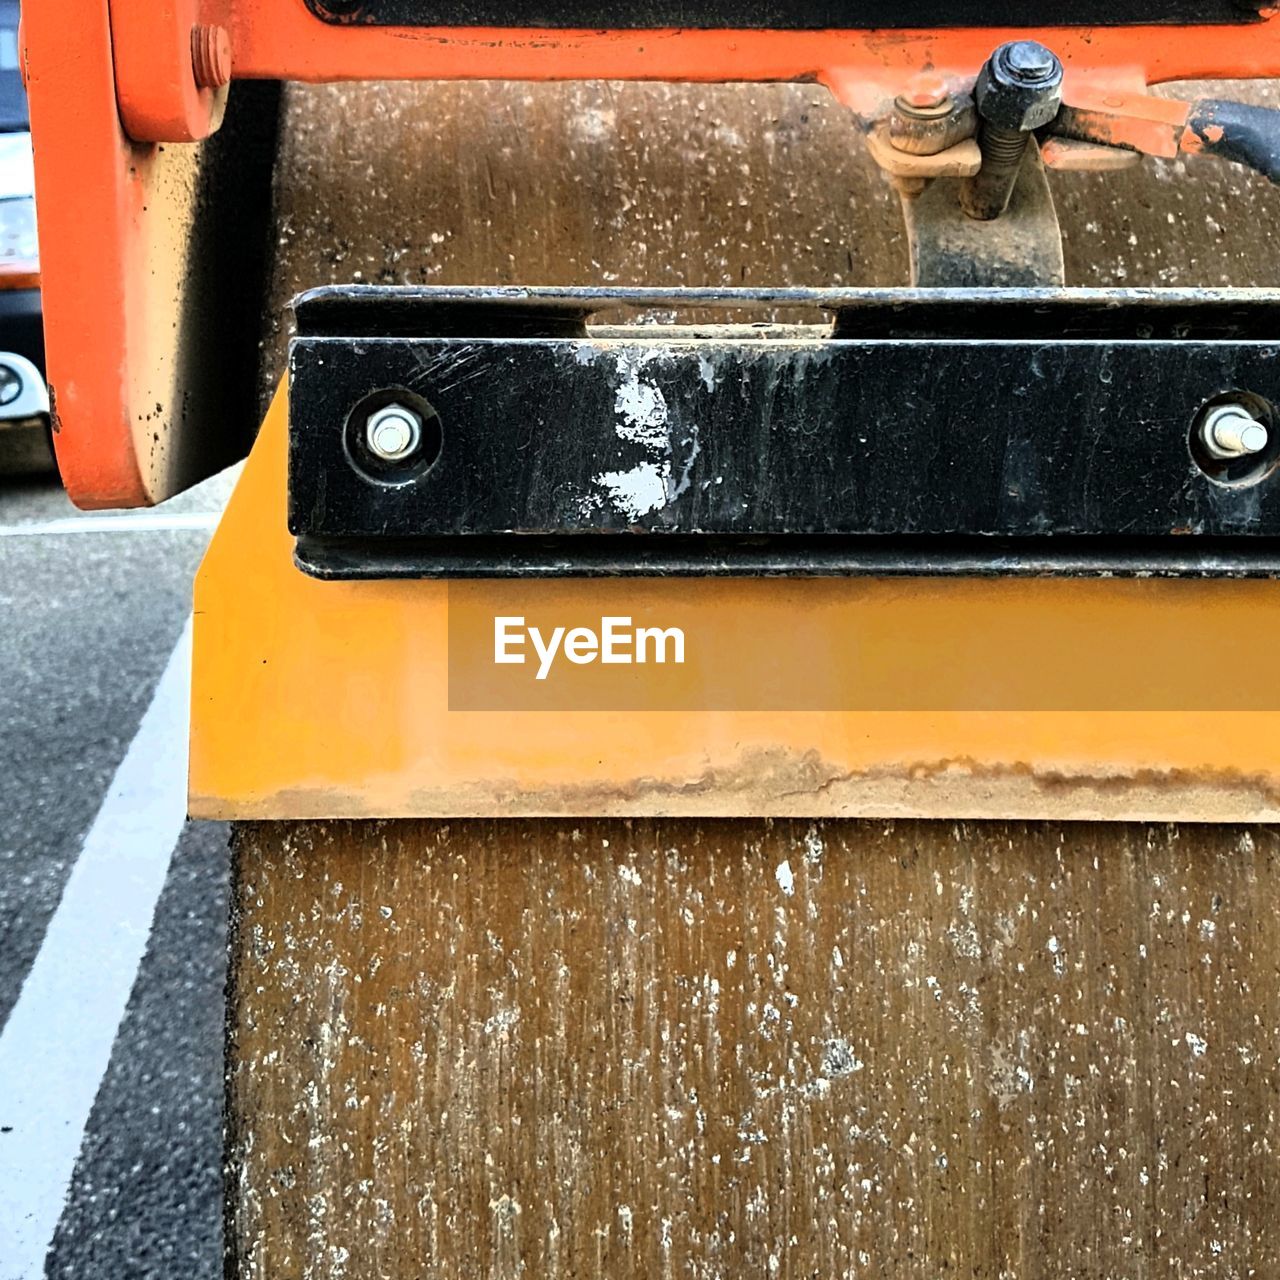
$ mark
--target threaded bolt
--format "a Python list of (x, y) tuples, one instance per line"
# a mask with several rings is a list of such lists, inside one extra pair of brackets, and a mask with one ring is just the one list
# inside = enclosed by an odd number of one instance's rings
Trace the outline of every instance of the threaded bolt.
[(232, 50), (230, 36), (226, 28), (215, 24), (198, 24), (192, 27), (191, 36), (192, 65), (195, 81), (199, 88), (215, 90), (229, 84), (232, 77)]
[(366, 443), (374, 456), (385, 462), (402, 461), (417, 451), (422, 437), (422, 419), (416, 412), (400, 404), (391, 403), (371, 414), (366, 425)]
[(982, 159), (982, 167), (978, 174), (966, 180), (962, 187), (960, 202), (965, 213), (976, 220), (989, 221), (999, 217), (1007, 209), (1029, 142), (1030, 134), (984, 123), (980, 128), (978, 138)]
[(1008, 207), (1033, 131), (1052, 120), (1061, 105), (1062, 64), (1049, 49), (1035, 41), (1016, 41), (1000, 46), (982, 68), (974, 93), (979, 117), (978, 143), (983, 156), (981, 171), (962, 185), (960, 203), (965, 213), (973, 219), (988, 221), (999, 217)]
[(1216, 459), (1224, 461), (1259, 454), (1267, 448), (1269, 437), (1267, 427), (1259, 421), (1241, 404), (1233, 403), (1216, 406), (1205, 415), (1200, 430), (1201, 438), (1207, 452)]

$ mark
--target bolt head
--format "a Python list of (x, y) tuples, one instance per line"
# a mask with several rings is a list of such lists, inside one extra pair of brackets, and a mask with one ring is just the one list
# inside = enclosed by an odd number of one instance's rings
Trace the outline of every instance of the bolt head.
[(1035, 85), (1052, 78), (1060, 68), (1057, 59), (1053, 53), (1037, 41), (1024, 41), (1010, 42), (997, 51), (1002, 67), (1009, 77), (1021, 83)]
[(219, 89), (230, 83), (233, 71), (233, 58), (230, 34), (225, 27), (214, 24), (196, 24), (191, 33), (193, 73), (197, 86), (203, 89)]
[(422, 419), (416, 412), (401, 405), (392, 403), (379, 409), (370, 415), (366, 427), (366, 441), (371, 453), (382, 461), (401, 461), (413, 454), (420, 446), (422, 431)]
[(1061, 106), (1063, 70), (1060, 60), (1046, 47), (1034, 41), (1017, 41), (999, 47), (982, 67), (974, 91), (978, 111), (983, 120), (998, 127), (1028, 133), (1053, 121)]
[(950, 106), (950, 96), (945, 82), (939, 75), (917, 75), (897, 99), (898, 105), (910, 111), (931, 113), (944, 110)]

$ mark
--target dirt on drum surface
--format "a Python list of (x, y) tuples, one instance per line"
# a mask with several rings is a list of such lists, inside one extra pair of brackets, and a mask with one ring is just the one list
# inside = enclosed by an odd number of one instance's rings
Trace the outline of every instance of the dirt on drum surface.
[[(1268, 1276), (1280, 1270), (1280, 1181), (1273, 1150), (1280, 1049), (1273, 900), (1280, 891), (1280, 836), (1265, 827), (1067, 823), (550, 820), (250, 824), (236, 833), (231, 1005), (229, 1247), (244, 1277), (778, 1275), (1011, 1278)], [(274, 315), (302, 288), (324, 283), (844, 286), (905, 284), (908, 262), (900, 212), (844, 109), (813, 85), (461, 84), (289, 87), (278, 176)], [(1209, 160), (1155, 162), (1115, 175), (1054, 175), (1070, 286), (1280, 284), (1280, 193), (1256, 176)], [(1275, 84), (1178, 88), (1280, 106)], [(287, 322), (266, 333), (278, 377)]]
[(248, 825), (239, 831), (232, 1058), (234, 1205), (229, 1225), (244, 1276), (777, 1276), (1021, 1277), (1269, 1276), (1280, 1262), (1271, 1225), (1280, 1209), (1273, 1140), (1279, 1044), (1274, 976), (1280, 953), (1270, 904), (1280, 886), (1280, 840), (1274, 830), (1086, 824), (529, 820)]
[[(812, 85), (680, 85), (603, 82), (552, 84), (461, 82), (288, 86), (276, 192), (277, 245), (268, 338), (275, 355), (267, 364), (272, 385), (282, 369), (288, 299), (305, 287), (333, 283), (673, 286), (893, 286), (907, 283), (908, 261), (898, 200), (874, 167), (853, 116), (823, 89)], [(1280, 194), (1259, 176), (1209, 158), (1145, 162), (1134, 170), (1110, 174), (1053, 174), (1051, 180), (1064, 231), (1069, 286), (1263, 286), (1280, 284)], [(1280, 84), (1183, 83), (1158, 90), (1176, 97), (1225, 96), (1280, 107)]]

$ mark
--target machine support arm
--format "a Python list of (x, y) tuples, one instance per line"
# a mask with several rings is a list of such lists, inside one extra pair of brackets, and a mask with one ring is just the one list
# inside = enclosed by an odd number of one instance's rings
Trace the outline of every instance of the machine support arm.
[(1218, 99), (1198, 99), (1191, 102), (1157, 98), (1144, 94), (1079, 95), (1069, 98), (1047, 130), (1050, 135), (1111, 146), (1167, 159), (1186, 154), (1214, 155), (1255, 170), (1273, 182), (1280, 182), (1280, 110)]

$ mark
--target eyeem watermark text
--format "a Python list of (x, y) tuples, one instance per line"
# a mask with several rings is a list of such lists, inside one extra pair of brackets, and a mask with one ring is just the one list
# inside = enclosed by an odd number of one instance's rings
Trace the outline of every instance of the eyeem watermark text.
[(601, 618), (599, 628), (558, 626), (545, 633), (539, 627), (527, 625), (524, 616), (495, 616), (494, 621), (494, 664), (519, 665), (537, 662), (536, 680), (544, 681), (560, 656), (577, 665), (598, 663), (615, 665), (685, 663), (685, 638), (683, 630), (677, 627), (635, 627), (631, 616), (606, 616)]

